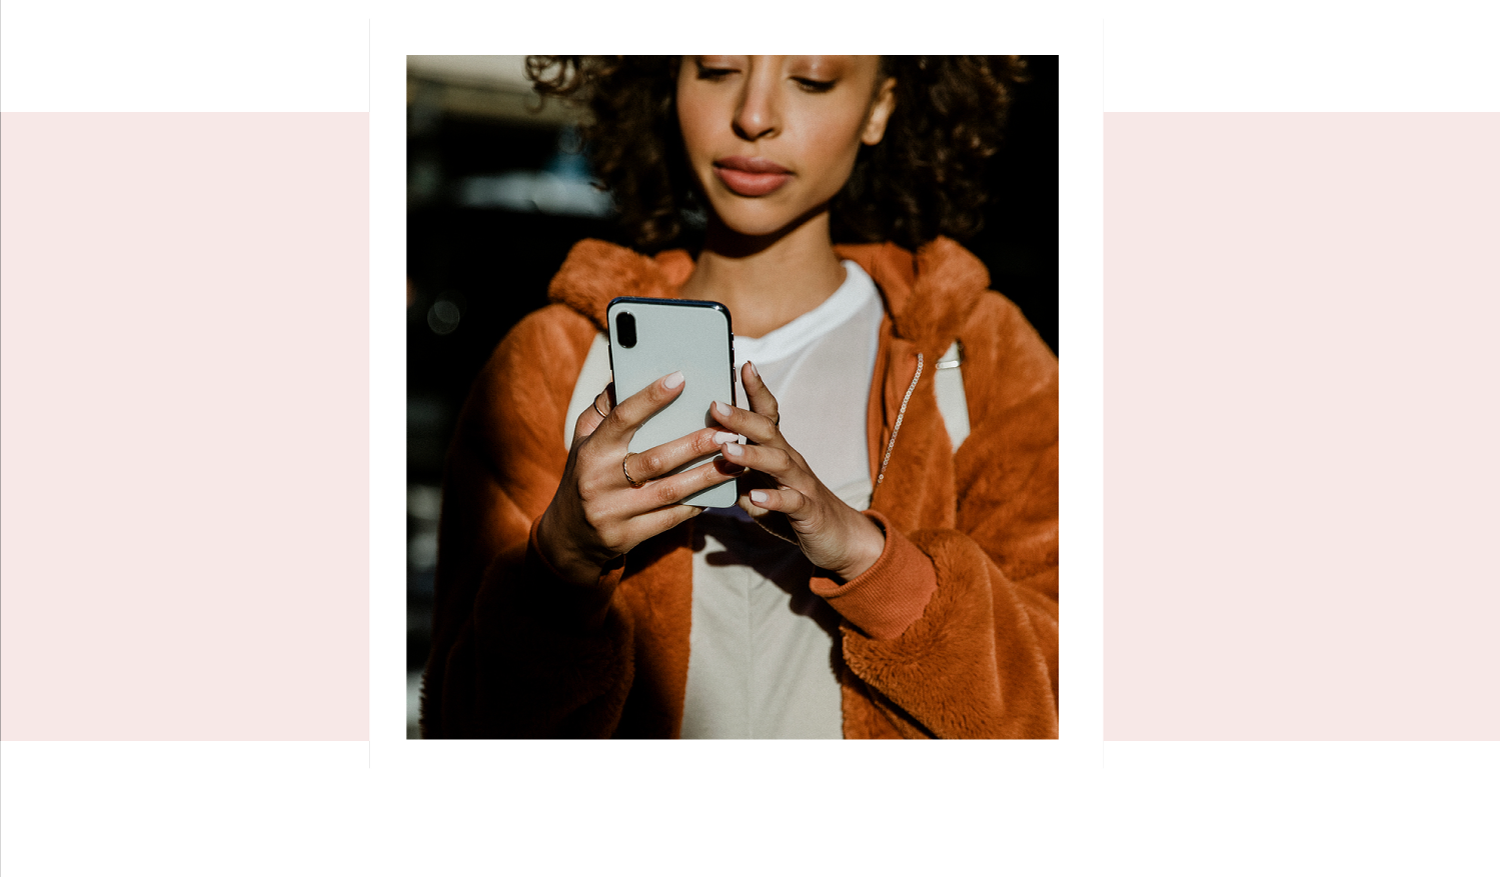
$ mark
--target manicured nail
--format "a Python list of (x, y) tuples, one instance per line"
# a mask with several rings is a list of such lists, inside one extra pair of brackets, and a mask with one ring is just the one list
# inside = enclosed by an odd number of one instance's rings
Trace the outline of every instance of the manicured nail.
[(685, 380), (683, 372), (679, 370), (667, 376), (663, 380), (663, 384), (666, 389), (675, 389), (683, 384)]
[(743, 456), (743, 447), (736, 442), (730, 442), (722, 445), (722, 450), (729, 456), (737, 458)]
[(758, 370), (752, 360), (751, 362), (747, 362), (752, 373), (758, 378), (760, 377)]
[(720, 444), (727, 443), (737, 443), (739, 440), (739, 436), (733, 433), (717, 431), (714, 436), (715, 442)]
[(765, 491), (757, 490), (753, 490), (748, 493), (753, 503), (764, 504), (768, 499), (768, 495)]
[(732, 410), (730, 407), (721, 402), (717, 401), (714, 403), (717, 413), (721, 416), (726, 417), (731, 416)]

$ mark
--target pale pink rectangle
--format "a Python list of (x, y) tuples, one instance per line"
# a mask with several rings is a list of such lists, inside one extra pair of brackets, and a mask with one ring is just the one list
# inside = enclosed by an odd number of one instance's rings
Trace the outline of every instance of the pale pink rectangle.
[(1105, 735), (1107, 739), (1468, 740), (1500, 738), (1500, 514), (1500, 116), (1490, 114), (1115, 114), (1105, 121)]
[(231, 114), (4, 114), (0, 280), (3, 341), (3, 588), (0, 592), (0, 736), (8, 740), (368, 740), (368, 326), (368, 114), (359, 113)]

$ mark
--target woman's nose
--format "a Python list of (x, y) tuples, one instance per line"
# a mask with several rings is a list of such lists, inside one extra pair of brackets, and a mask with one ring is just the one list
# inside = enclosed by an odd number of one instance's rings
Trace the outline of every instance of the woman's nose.
[(775, 133), (780, 126), (776, 65), (768, 57), (753, 59), (740, 96), (740, 103), (734, 118), (734, 129), (741, 138), (753, 141)]

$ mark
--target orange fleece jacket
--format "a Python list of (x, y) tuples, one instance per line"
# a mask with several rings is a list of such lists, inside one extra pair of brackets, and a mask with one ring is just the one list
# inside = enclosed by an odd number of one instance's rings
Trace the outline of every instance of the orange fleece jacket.
[[(843, 731), (846, 738), (1053, 738), (1058, 730), (1058, 361), (1012, 303), (988, 289), (988, 272), (971, 253), (942, 237), (912, 253), (888, 243), (835, 248), (870, 273), (886, 307), (866, 420), (874, 491), (868, 513), (887, 534), (884, 551), (872, 569), (846, 584), (814, 579), (810, 587), (840, 613)], [(564, 422), (574, 385), (611, 298), (622, 295), (672, 297), (693, 269), (690, 256), (677, 250), (651, 258), (596, 240), (577, 244), (549, 288), (552, 304), (528, 316), (503, 340), (478, 378), (460, 417), (445, 473), (432, 649), (424, 678), (421, 719), (426, 737), (678, 737), (686, 684), (691, 613), (691, 521), (641, 544), (605, 575), (619, 583), (604, 613), (586, 613), (536, 550), (533, 528), (560, 483), (573, 424)], [(934, 394), (933, 366), (954, 340), (960, 341), (971, 434), (954, 453)], [(903, 397), (912, 393), (891, 448)]]

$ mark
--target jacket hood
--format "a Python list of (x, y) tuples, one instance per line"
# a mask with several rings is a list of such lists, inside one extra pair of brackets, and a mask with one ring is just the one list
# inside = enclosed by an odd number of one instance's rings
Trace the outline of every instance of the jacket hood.
[[(989, 286), (989, 274), (980, 260), (953, 240), (941, 237), (919, 248), (915, 254), (891, 243), (839, 245), (834, 248), (840, 258), (853, 260), (869, 274), (882, 293), (895, 336), (925, 347), (945, 346), (955, 337)], [(685, 250), (670, 250), (650, 258), (621, 246), (592, 238), (577, 242), (549, 286), (549, 299), (567, 306), (590, 320), (601, 331), (607, 331), (606, 312), (609, 301), (618, 296), (674, 298), (693, 270), (693, 260)]]

